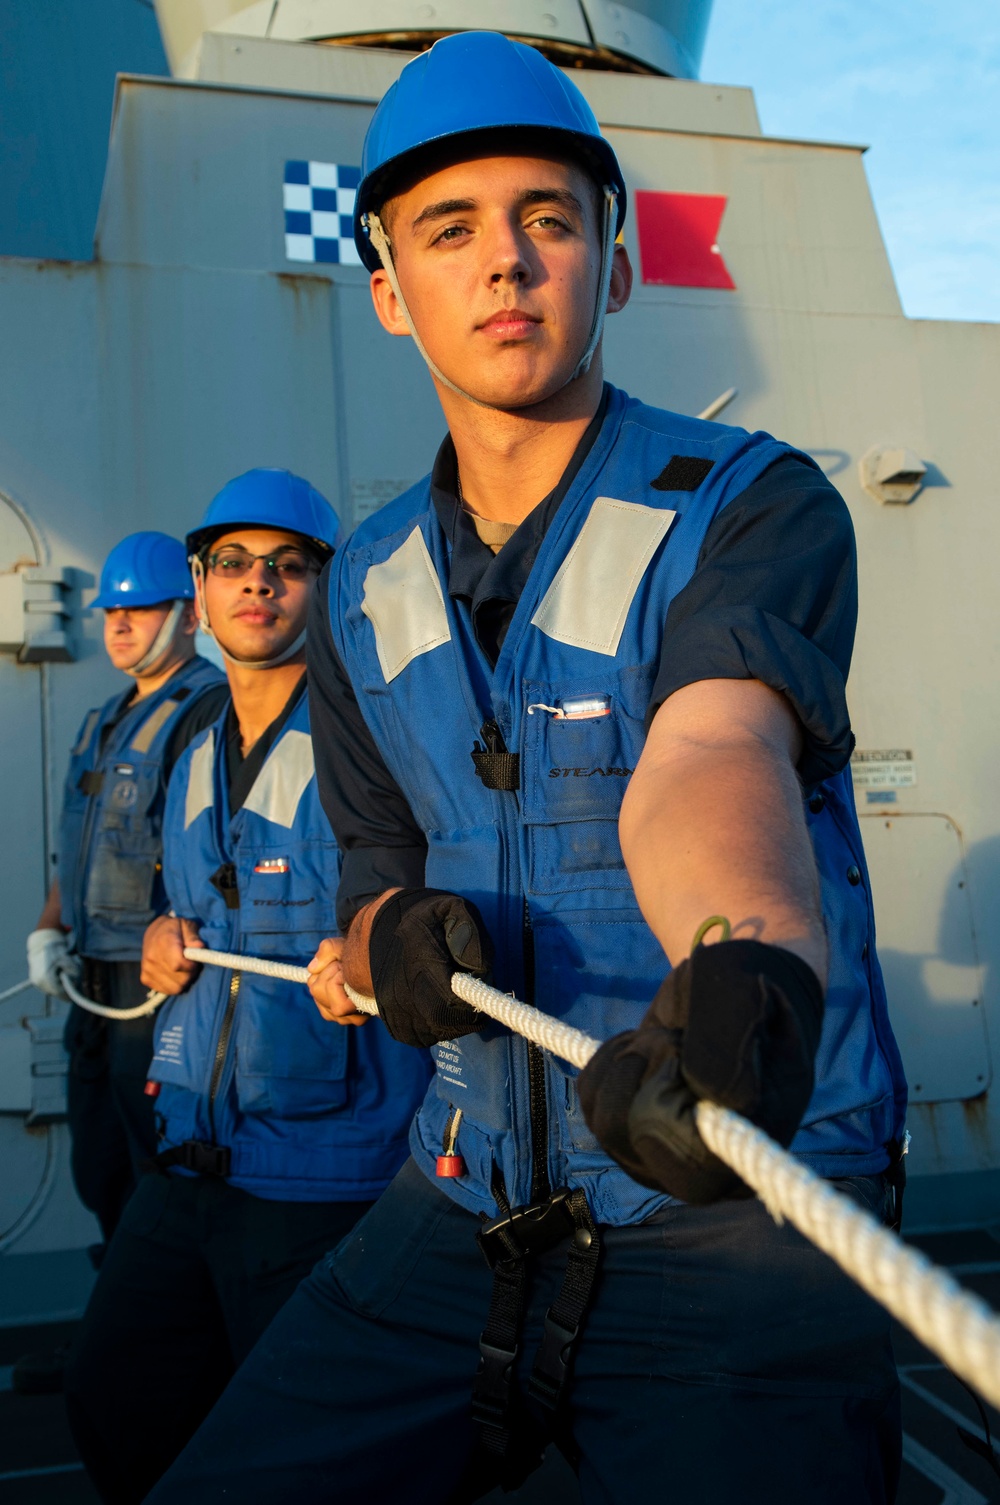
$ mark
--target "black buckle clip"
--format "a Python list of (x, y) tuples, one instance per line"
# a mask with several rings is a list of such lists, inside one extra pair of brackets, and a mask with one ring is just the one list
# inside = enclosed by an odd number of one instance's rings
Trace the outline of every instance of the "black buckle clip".
[(572, 1194), (569, 1188), (560, 1188), (553, 1192), (547, 1201), (516, 1208), (483, 1225), (477, 1233), (477, 1241), (490, 1268), (494, 1270), (501, 1261), (520, 1259), (545, 1252), (574, 1234), (575, 1224), (568, 1202)]
[(496, 1426), (503, 1424), (506, 1414), (519, 1349), (507, 1350), (493, 1346), (480, 1337), (480, 1364), (474, 1380), (472, 1402), (473, 1419), (479, 1424)]
[(231, 1164), (231, 1149), (227, 1146), (220, 1146), (198, 1141), (186, 1141), (181, 1147), (184, 1153), (183, 1167), (202, 1175), (226, 1178), (230, 1175)]
[(533, 1397), (550, 1410), (556, 1409), (565, 1384), (574, 1347), (580, 1331), (579, 1325), (569, 1330), (556, 1321), (550, 1308), (545, 1317), (543, 1332), (528, 1388)]

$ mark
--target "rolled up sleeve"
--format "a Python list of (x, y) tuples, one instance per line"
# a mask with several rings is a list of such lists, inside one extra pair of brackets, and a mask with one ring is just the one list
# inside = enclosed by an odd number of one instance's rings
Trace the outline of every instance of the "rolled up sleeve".
[(846, 682), (852, 656), (857, 614), (857, 570), (853, 526), (844, 500), (816, 467), (791, 455), (779, 461), (721, 511), (707, 532), (693, 577), (670, 605), (665, 627), (660, 664), (647, 717), (647, 725), (668, 696), (687, 684), (714, 678), (757, 679), (783, 694), (796, 712), (804, 735), (798, 773), (808, 786), (838, 772), (848, 763), (854, 743), (846, 701)]

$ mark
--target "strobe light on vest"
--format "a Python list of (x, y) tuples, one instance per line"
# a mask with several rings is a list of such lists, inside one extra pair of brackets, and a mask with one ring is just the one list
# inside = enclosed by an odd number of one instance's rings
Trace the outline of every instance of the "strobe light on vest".
[(555, 720), (570, 721), (581, 721), (601, 718), (611, 715), (611, 696), (597, 694), (564, 699), (551, 706), (539, 703), (528, 706), (527, 711), (529, 715), (541, 712), (550, 714)]
[(435, 1173), (438, 1178), (451, 1179), (463, 1176), (466, 1172), (466, 1164), (463, 1156), (457, 1153), (457, 1145), (458, 1133), (463, 1115), (462, 1109), (455, 1108), (449, 1120), (446, 1129), (444, 1140), (443, 1153), (437, 1156)]

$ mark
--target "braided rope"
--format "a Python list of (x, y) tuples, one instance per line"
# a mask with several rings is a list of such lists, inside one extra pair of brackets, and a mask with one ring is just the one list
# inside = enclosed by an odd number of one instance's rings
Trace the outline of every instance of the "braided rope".
[(953, 1370), (996, 1406), (1000, 1401), (1000, 1320), (990, 1307), (922, 1254), (885, 1229), (874, 1217), (837, 1191), (741, 1116), (710, 1103), (700, 1103), (697, 1110), (698, 1130), (708, 1147), (753, 1188), (778, 1223), (785, 1219), (832, 1259)]
[(75, 986), (73, 980), (65, 970), (59, 969), (59, 977), (64, 991), (71, 1002), (86, 1012), (105, 1018), (120, 1022), (148, 1016), (154, 1013), (166, 999), (166, 994), (150, 991), (142, 1004), (128, 1008), (121, 1009), (99, 1004), (83, 995)]
[[(698, 1130), (708, 1147), (756, 1192), (776, 1222), (787, 1220), (890, 1312), (951, 1369), (994, 1405), (1000, 1406), (1000, 1317), (920, 1252), (907, 1245), (852, 1200), (838, 1192), (743, 1117), (705, 1101), (697, 1109)], [(582, 1070), (600, 1046), (595, 1039), (463, 973), (453, 976), (453, 991), (465, 1002)], [(198, 948), (187, 948), (184, 954), (193, 960), (303, 983), (310, 978), (306, 968)], [(377, 1015), (376, 1001), (347, 987), (347, 995), (360, 1012)]]
[[(236, 953), (221, 952), (201, 947), (186, 947), (183, 952), (186, 958), (201, 963), (307, 985), (311, 974), (305, 967), (253, 957)], [(370, 1000), (372, 1006), (366, 1012), (377, 1014), (374, 1000)]]
[(468, 974), (456, 973), (452, 979), (453, 990), (459, 998), (540, 1047), (582, 1069), (597, 1051), (601, 1043), (579, 1030), (509, 996)]

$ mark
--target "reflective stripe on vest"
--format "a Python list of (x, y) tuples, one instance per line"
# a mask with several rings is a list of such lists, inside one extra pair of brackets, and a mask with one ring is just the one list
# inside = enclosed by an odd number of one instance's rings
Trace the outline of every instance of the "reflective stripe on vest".
[(403, 544), (381, 564), (370, 567), (365, 577), (362, 609), (373, 625), (379, 661), (386, 683), (391, 682), (414, 658), (448, 642), (450, 635), (441, 584), (419, 529), (414, 529)]
[(596, 498), (581, 530), (532, 619), (532, 624), (549, 636), (568, 645), (588, 649), (613, 657), (617, 652), (628, 611), (653, 555), (667, 534), (677, 513), (602, 496)]
[(181, 702), (173, 699), (167, 699), (158, 706), (142, 725), (129, 745), (131, 750), (143, 754), (148, 752), (155, 738)]
[(246, 799), (244, 808), (259, 815), (265, 820), (290, 829), (294, 825), (301, 800), (307, 787), (314, 776), (314, 757), (311, 739), (307, 732), (290, 730), (281, 738), (276, 757), (269, 756)]
[(214, 796), (215, 727), (209, 729), (203, 740), (199, 741), (192, 752), (185, 791), (184, 822), (185, 831), (203, 811), (213, 806)]

